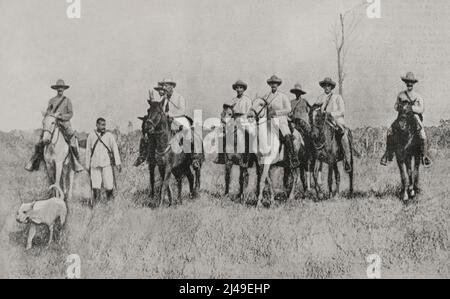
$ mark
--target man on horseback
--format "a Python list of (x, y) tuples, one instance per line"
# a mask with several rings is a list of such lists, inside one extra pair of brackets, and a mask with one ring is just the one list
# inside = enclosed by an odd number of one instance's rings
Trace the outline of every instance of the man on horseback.
[[(245, 94), (246, 89), (247, 91), (248, 85), (243, 81), (238, 79), (232, 86), (233, 90), (235, 90), (237, 95), (231, 101), (224, 103), (223, 107), (224, 113), (228, 109), (233, 109), (233, 116), (235, 123), (240, 130), (242, 128), (242, 124), (247, 120), (247, 116), (252, 106), (251, 100)], [(221, 151), (218, 156), (214, 162), (216, 164), (225, 164), (225, 154)], [(222, 123), (226, 122), (225, 117), (222, 113)]]
[[(67, 85), (60, 78), (55, 85), (50, 87), (58, 92), (54, 98), (50, 99), (46, 113), (54, 115), (58, 121), (58, 124), (65, 138), (69, 144), (70, 154), (75, 172), (80, 172), (85, 170), (79, 161), (79, 155), (78, 142), (70, 122), (73, 116), (73, 109), (71, 100), (64, 95), (64, 91), (71, 87)], [(43, 159), (43, 153), (45, 145), (41, 139), (35, 147), (34, 153), (30, 161), (26, 164), (25, 169), (30, 172), (39, 170), (40, 163)]]
[(282, 80), (274, 75), (267, 80), (267, 84), (271, 87), (271, 90), (264, 98), (267, 104), (268, 110), (269, 108), (268, 119), (273, 119), (277, 120), (278, 124), (280, 130), (286, 147), (286, 151), (288, 155), (288, 158), (291, 168), (297, 168), (300, 164), (299, 160), (294, 148), (294, 137), (291, 131), (288, 121), (288, 116), (291, 112), (291, 102), (286, 94), (283, 93), (277, 90), (282, 84)]
[(291, 93), (297, 97), (291, 101), (291, 105), (292, 109), (289, 117), (293, 123), (295, 127), (302, 135), (305, 140), (310, 138), (311, 132), (311, 127), (309, 123), (309, 103), (301, 96), (307, 94), (302, 88), (301, 84), (296, 84), (292, 90), (291, 88)]
[(320, 110), (324, 113), (329, 113), (333, 118), (334, 124), (338, 130), (337, 137), (340, 137), (340, 143), (342, 150), (344, 154), (344, 169), (347, 173), (352, 171), (351, 160), (351, 148), (348, 134), (349, 130), (345, 124), (345, 104), (343, 99), (341, 95), (332, 93), (336, 86), (336, 83), (330, 78), (326, 78), (318, 84), (323, 88), (324, 92), (317, 100), (317, 104), (321, 106)]
[[(141, 118), (139, 118), (143, 121), (142, 130), (142, 134), (143, 134), (140, 141), (139, 150), (139, 156), (135, 162), (133, 166), (138, 167), (139, 166), (147, 160), (148, 137), (145, 131), (144, 132), (145, 117)], [(160, 98), (160, 102), (164, 97), (165, 95), (165, 91), (163, 82), (158, 82), (158, 86), (157, 86), (153, 89), (158, 92)], [(149, 106), (151, 102), (155, 101), (153, 94), (153, 93), (150, 92), (150, 97), (148, 100), (147, 99)]]
[[(414, 85), (419, 82), (412, 72), (408, 72), (405, 77), (400, 78), (407, 85), (407, 89), (399, 94), (394, 108), (399, 113), (403, 103), (408, 103), (411, 107), (412, 112), (418, 129), (418, 133), (421, 141), (420, 148), (423, 156), (422, 161), (425, 167), (431, 167), (432, 162), (427, 153), (427, 138), (424, 125), (423, 126), (424, 101), (420, 94), (414, 91)], [(385, 166), (393, 160), (395, 142), (394, 131), (393, 129), (397, 121), (388, 129), (386, 151), (381, 160), (380, 164)]]

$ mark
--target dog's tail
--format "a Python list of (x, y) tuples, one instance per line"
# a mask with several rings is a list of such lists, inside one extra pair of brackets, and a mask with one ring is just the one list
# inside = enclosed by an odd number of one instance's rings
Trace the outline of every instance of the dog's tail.
[(50, 185), (49, 190), (55, 189), (57, 194), (56, 195), (57, 198), (63, 200), (64, 200), (64, 196), (65, 197), (63, 192), (61, 188), (56, 184), (51, 186)]

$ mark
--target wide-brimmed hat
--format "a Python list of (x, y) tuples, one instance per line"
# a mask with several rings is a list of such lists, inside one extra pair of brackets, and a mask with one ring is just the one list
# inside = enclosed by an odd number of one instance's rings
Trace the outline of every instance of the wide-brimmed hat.
[(331, 86), (332, 86), (333, 90), (336, 86), (336, 82), (335, 82), (330, 78), (328, 77), (323, 80), (319, 82), (319, 85), (323, 88), (328, 85)]
[(234, 90), (238, 89), (236, 88), (240, 86), (244, 88), (244, 90), (247, 90), (248, 86), (247, 83), (243, 82), (245, 81), (239, 80), (235, 82), (232, 86), (233, 90)]
[(56, 84), (51, 86), (52, 89), (57, 90), (61, 88), (65, 89), (65, 90), (70, 88), (70, 86), (66, 85), (64, 81), (65, 80), (60, 79), (58, 80), (57, 80)]
[(164, 83), (162, 82), (158, 82), (158, 85), (155, 87), (154, 88), (155, 91), (159, 91), (164, 90)]
[(162, 85), (168, 84), (174, 86), (172, 87), (176, 87), (177, 84), (176, 83), (174, 80), (166, 78), (167, 79), (165, 79), (161, 82), (160, 83), (164, 84)]
[(299, 94), (303, 95), (307, 93), (302, 89), (302, 88), (301, 84), (297, 83), (296, 85), (295, 83), (293, 90), (292, 88), (290, 92), (294, 94)]
[(283, 79), (281, 79), (275, 75), (272, 76), (272, 77), (267, 80), (267, 82), (269, 85), (274, 83), (280, 85), (281, 85), (283, 81), (281, 80)]
[(414, 74), (415, 73), (409, 72), (403, 77), (401, 77), (401, 80), (406, 83), (411, 83), (415, 84), (419, 82), (415, 77)]

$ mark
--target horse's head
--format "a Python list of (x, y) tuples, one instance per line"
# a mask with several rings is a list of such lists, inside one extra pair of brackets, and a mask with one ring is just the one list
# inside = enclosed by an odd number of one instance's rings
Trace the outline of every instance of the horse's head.
[(312, 135), (313, 139), (317, 140), (320, 136), (322, 134), (326, 117), (326, 113), (322, 112), (321, 109), (321, 105), (319, 104), (315, 104), (311, 106), (310, 105), (309, 113), (309, 117), (312, 130)]
[(150, 134), (154, 134), (156, 131), (161, 129), (162, 124), (167, 122), (167, 118), (163, 109), (163, 102), (150, 102), (150, 107), (148, 110), (148, 115), (145, 117), (140, 118), (143, 122), (142, 128), (145, 133)]
[(248, 117), (251, 118), (258, 120), (262, 118), (266, 118), (268, 114), (268, 106), (269, 106), (266, 100), (262, 98), (258, 97), (259, 98), (254, 99), (252, 103), (252, 106), (249, 113)]
[(221, 119), (222, 123), (226, 123), (234, 117), (234, 112), (232, 107), (227, 105), (226, 104), (223, 108), (222, 114), (221, 115)]
[(58, 124), (57, 123), (57, 116), (53, 114), (51, 114), (43, 113), (44, 118), (42, 122), (42, 128), (43, 132), (42, 137), (42, 141), (45, 145), (50, 143), (52, 139)]

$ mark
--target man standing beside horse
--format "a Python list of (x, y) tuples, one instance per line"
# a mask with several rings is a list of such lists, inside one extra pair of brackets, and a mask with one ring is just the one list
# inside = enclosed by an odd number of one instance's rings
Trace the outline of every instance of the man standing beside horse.
[[(411, 71), (400, 79), (406, 84), (407, 89), (399, 93), (395, 106), (395, 111), (400, 113), (400, 109), (404, 103), (408, 103), (411, 107), (411, 111), (414, 115), (414, 119), (416, 123), (417, 130), (421, 141), (420, 148), (422, 156), (423, 154), (422, 163), (426, 168), (432, 165), (431, 159), (428, 157), (427, 144), (427, 138), (424, 125), (423, 126), (424, 101), (421, 95), (414, 91), (414, 85), (419, 82)], [(392, 161), (395, 149), (395, 143), (394, 128), (397, 122), (397, 120), (391, 127), (388, 132), (387, 139), (387, 144), (386, 151), (381, 160), (380, 164), (385, 166)]]
[(337, 135), (340, 136), (340, 145), (344, 154), (344, 170), (348, 173), (352, 171), (351, 161), (352, 159), (352, 150), (350, 144), (349, 135), (349, 130), (345, 124), (345, 104), (343, 99), (341, 95), (333, 93), (333, 91), (336, 87), (336, 83), (330, 78), (326, 78), (318, 84), (323, 88), (324, 92), (317, 100), (317, 105), (320, 105), (322, 113), (329, 113), (332, 117), (334, 121), (334, 124), (338, 129)]
[(99, 118), (96, 123), (96, 130), (88, 135), (86, 150), (86, 164), (90, 173), (91, 184), (93, 192), (94, 201), (98, 202), (100, 199), (102, 184), (106, 191), (107, 199), (108, 201), (113, 199), (113, 193), (116, 183), (116, 179), (114, 173), (114, 166), (121, 172), (121, 160), (117, 143), (113, 134), (106, 131), (106, 120), (103, 118)]
[[(46, 115), (53, 115), (56, 119), (59, 127), (69, 145), (69, 149), (74, 171), (79, 172), (85, 170), (79, 161), (79, 155), (78, 142), (71, 124), (71, 120), (74, 114), (71, 100), (64, 95), (64, 91), (70, 88), (70, 86), (66, 85), (64, 81), (60, 79), (55, 85), (51, 86), (51, 88), (57, 91), (57, 95), (49, 101), (48, 107), (46, 111)], [(43, 159), (43, 154), (45, 145), (42, 141), (42, 136), (35, 148), (34, 153), (30, 161), (26, 164), (25, 169), (30, 172), (39, 170), (40, 164)]]

